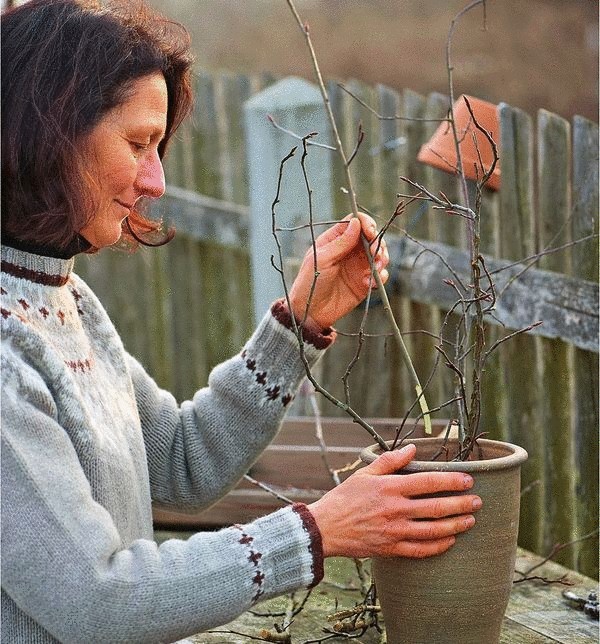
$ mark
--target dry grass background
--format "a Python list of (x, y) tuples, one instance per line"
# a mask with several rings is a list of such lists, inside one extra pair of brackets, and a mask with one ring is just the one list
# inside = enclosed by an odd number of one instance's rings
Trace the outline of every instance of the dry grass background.
[[(494, 102), (504, 101), (533, 113), (541, 107), (567, 117), (579, 114), (598, 121), (598, 5), (594, 0), (489, 0), (487, 4), (487, 31), (482, 30), (482, 11), (478, 8), (461, 20), (456, 32), (453, 49), (456, 93), (470, 93)], [(466, 0), (297, 0), (297, 6), (309, 24), (324, 73), (328, 78), (359, 79), (372, 84), (383, 83), (397, 89), (408, 88), (424, 93), (432, 91), (446, 92), (445, 48), (447, 31), (453, 16), (466, 4)], [(151, 4), (169, 16), (184, 23), (191, 31), (198, 62), (206, 68), (245, 72), (268, 71), (280, 76), (293, 74), (312, 79), (312, 72), (303, 39), (284, 0), (149, 0)]]

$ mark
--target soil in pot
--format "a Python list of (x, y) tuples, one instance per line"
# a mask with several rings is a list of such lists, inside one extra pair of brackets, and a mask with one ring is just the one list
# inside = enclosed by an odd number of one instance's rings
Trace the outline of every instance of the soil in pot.
[[(501, 626), (512, 586), (517, 543), (520, 494), (520, 469), (528, 454), (520, 447), (499, 441), (479, 440), (472, 461), (450, 462), (457, 449), (457, 440), (448, 441), (449, 455), (438, 461), (430, 460), (444, 442), (444, 438), (423, 438), (409, 441), (417, 446), (416, 458), (398, 474), (406, 474), (419, 471), (453, 471), (468, 472), (476, 482), (469, 492), (481, 496), (484, 505), (476, 515), (476, 525), (466, 533), (458, 535), (456, 543), (449, 551), (441, 555), (421, 560), (402, 558), (373, 559), (373, 571), (383, 613), (389, 644), (493, 644), (499, 641)], [(364, 461), (371, 462), (379, 453), (379, 446), (371, 446), (360, 454)]]

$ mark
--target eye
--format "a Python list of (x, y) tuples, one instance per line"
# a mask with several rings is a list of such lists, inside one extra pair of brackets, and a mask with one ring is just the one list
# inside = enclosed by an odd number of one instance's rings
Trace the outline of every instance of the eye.
[(135, 153), (138, 154), (148, 149), (150, 144), (147, 142), (129, 141), (130, 145)]

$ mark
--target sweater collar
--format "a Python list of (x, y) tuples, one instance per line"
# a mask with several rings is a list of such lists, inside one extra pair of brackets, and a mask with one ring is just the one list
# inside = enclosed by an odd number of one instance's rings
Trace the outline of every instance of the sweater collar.
[(78, 234), (74, 237), (64, 249), (59, 250), (53, 247), (36, 244), (32, 242), (24, 241), (15, 238), (3, 231), (2, 236), (2, 244), (21, 251), (39, 256), (63, 259), (69, 259), (80, 253), (89, 251), (93, 246), (84, 238)]
[(67, 283), (72, 272), (74, 264), (74, 257), (66, 259), (55, 257), (50, 257), (32, 253), (3, 244), (1, 248), (1, 267), (2, 273), (21, 279), (48, 286), (62, 286)]

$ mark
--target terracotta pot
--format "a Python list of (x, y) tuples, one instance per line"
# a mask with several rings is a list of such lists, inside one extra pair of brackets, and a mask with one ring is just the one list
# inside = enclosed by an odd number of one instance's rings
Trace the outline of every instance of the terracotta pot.
[[(466, 533), (458, 535), (456, 543), (447, 553), (426, 559), (384, 558), (373, 560), (373, 573), (382, 608), (389, 644), (493, 644), (499, 641), (501, 627), (512, 586), (517, 543), (520, 494), (520, 468), (527, 458), (526, 450), (512, 444), (489, 440), (479, 440), (475, 460), (464, 462), (429, 461), (443, 442), (443, 438), (422, 438), (409, 441), (417, 446), (416, 459), (398, 474), (428, 471), (458, 471), (471, 473), (476, 483), (470, 492), (482, 497), (483, 507), (476, 514), (476, 525)], [(366, 462), (372, 462), (381, 451), (377, 445), (364, 449), (360, 457)], [(456, 451), (457, 441), (448, 442), (451, 452)]]
[[(491, 167), (494, 158), (492, 146), (486, 136), (475, 126), (463, 96), (454, 102), (453, 110), (465, 175), (468, 179), (479, 180), (483, 174), (481, 163), (486, 171)], [(443, 121), (428, 141), (421, 147), (417, 159), (421, 162), (450, 173), (454, 174), (456, 170), (457, 158), (453, 134), (449, 123)], [(494, 141), (498, 146), (500, 130), (496, 105), (472, 96), (467, 97), (478, 124), (490, 133)], [(493, 190), (499, 190), (501, 175), (499, 159), (486, 185)]]

